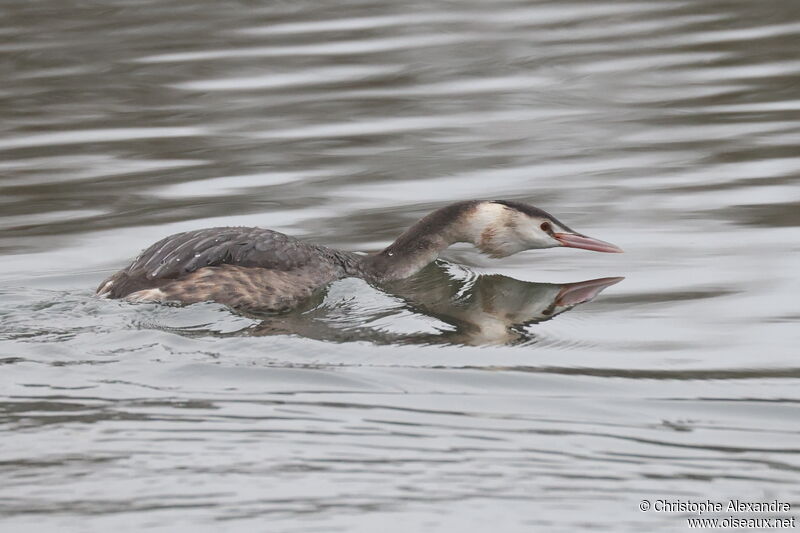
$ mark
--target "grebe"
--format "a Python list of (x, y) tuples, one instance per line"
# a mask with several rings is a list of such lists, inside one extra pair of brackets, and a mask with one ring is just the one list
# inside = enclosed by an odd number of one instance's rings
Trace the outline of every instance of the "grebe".
[(408, 278), (436, 259), (441, 251), (458, 242), (472, 243), (482, 252), (494, 258), (505, 257), (527, 249), (570, 247), (603, 252), (622, 253), (618, 246), (576, 233), (547, 212), (524, 203), (500, 200), (488, 201), (473, 200), (455, 203), (432, 212), (413, 225), (384, 250), (375, 254), (363, 255), (303, 242), (278, 232), (253, 227), (222, 227), (197, 230), (171, 235), (147, 248), (129, 265), (102, 282), (96, 291), (98, 295), (138, 302), (172, 302), (184, 304), (212, 301), (240, 309), (258, 311), (283, 311), (296, 306), (311, 296), (314, 291), (338, 279), (356, 276), (374, 284)]

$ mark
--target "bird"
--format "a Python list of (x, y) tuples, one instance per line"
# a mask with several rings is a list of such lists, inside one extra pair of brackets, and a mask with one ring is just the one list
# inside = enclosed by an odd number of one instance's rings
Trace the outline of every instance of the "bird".
[(578, 233), (545, 211), (526, 203), (507, 200), (469, 200), (450, 204), (432, 212), (415, 223), (382, 251), (365, 255), (306, 242), (273, 230), (255, 227), (214, 227), (170, 235), (147, 248), (127, 266), (102, 282), (96, 291), (99, 296), (133, 302), (150, 302), (188, 304), (211, 301), (239, 310), (257, 312), (280, 312), (295, 308), (318, 290), (339, 279), (353, 276), (377, 284), (408, 278), (438, 258), (440, 253), (454, 243), (465, 242), (473, 244), (479, 251), (493, 258), (503, 258), (525, 250), (565, 247), (612, 253), (623, 252), (616, 245)]

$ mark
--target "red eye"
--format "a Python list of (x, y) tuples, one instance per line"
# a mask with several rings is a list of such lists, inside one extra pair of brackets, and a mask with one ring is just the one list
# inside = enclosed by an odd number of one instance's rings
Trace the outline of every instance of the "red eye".
[(550, 223), (548, 222), (543, 222), (540, 226), (541, 230), (545, 231), (545, 232), (549, 233), (552, 231), (552, 227)]

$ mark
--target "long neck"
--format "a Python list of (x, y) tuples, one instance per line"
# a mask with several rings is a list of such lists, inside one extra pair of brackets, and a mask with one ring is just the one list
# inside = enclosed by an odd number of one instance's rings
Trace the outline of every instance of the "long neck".
[(363, 267), (368, 275), (382, 281), (386, 281), (404, 278), (414, 274), (436, 259), (441, 252), (455, 242), (475, 242), (475, 237), (468, 221), (478, 202), (470, 201), (450, 205), (433, 212), (420, 220), (403, 233), (389, 246), (381, 252), (364, 258)]

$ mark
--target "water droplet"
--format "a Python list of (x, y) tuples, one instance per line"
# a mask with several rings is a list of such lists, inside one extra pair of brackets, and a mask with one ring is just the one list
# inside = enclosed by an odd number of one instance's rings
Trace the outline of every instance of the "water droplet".
[(388, 254), (388, 256), (392, 256), (395, 254), (392, 252), (388, 252), (387, 256)]
[(180, 258), (176, 258), (176, 262), (180, 262)]
[(199, 257), (200, 255), (201, 254), (198, 253), (194, 254), (194, 257)]

